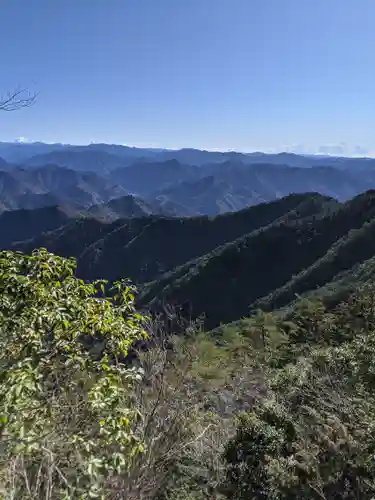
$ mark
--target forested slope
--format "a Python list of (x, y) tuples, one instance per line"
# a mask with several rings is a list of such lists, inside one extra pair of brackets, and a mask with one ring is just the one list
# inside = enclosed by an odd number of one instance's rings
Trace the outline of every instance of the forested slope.
[[(339, 273), (373, 256), (375, 250), (372, 236), (374, 224), (372, 221), (375, 214), (375, 192), (369, 192), (333, 209), (331, 205), (328, 213), (325, 205), (318, 214), (301, 216), (297, 218), (286, 218), (227, 244), (165, 276), (157, 282), (152, 283), (147, 286), (141, 299), (142, 304), (149, 304), (157, 309), (165, 304), (172, 303), (182, 307), (182, 311), (195, 317), (205, 314), (207, 327), (213, 327), (222, 322), (229, 322), (248, 315), (252, 308), (263, 305), (270, 309), (282, 306), (295, 299), (295, 294), (321, 287)], [(262, 302), (257, 300), (267, 295), (271, 296)]]

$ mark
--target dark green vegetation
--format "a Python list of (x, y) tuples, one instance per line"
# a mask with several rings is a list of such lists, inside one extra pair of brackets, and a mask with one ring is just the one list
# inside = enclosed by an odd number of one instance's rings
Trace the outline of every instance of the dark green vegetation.
[[(73, 263), (42, 251), (29, 256), (3, 251), (0, 256), (0, 402), (0, 491), (2, 498), (39, 499), (80, 499), (91, 498), (143, 500), (227, 500), (372, 499), (375, 492), (375, 409), (374, 386), (375, 322), (375, 290), (373, 284), (361, 287), (334, 307), (327, 307), (320, 299), (299, 301), (286, 316), (260, 313), (237, 325), (229, 325), (209, 334), (202, 332), (198, 325), (185, 325), (185, 336), (175, 337), (156, 321), (150, 323), (135, 312), (132, 287), (119, 284), (110, 298), (103, 297), (102, 282), (89, 284), (76, 279)], [(133, 368), (122, 364), (133, 341), (142, 337), (144, 328), (155, 336), (152, 346), (139, 354)], [(169, 337), (168, 347), (162, 338)]]
[[(212, 328), (247, 316), (256, 309), (272, 310), (282, 308), (293, 302), (297, 295), (322, 293), (333, 297), (350, 289), (352, 283), (365, 282), (372, 277), (374, 250), (375, 192), (370, 191), (341, 204), (332, 199), (316, 194), (291, 195), (280, 200), (212, 218), (204, 217), (178, 218), (153, 215), (117, 220), (109, 224), (92, 218), (70, 219), (62, 227), (58, 211), (53, 217), (52, 231), (44, 232), (42, 226), (37, 226), (39, 236), (24, 242), (30, 233), (30, 224), (17, 223), (17, 242), (11, 247), (29, 252), (42, 246), (59, 255), (77, 258), (79, 275), (86, 280), (104, 277), (111, 281), (126, 276), (139, 286), (138, 305), (160, 312), (169, 303), (179, 308), (182, 315), (193, 319), (204, 316), (206, 328)], [(3, 219), (19, 212), (0, 215), (0, 228)], [(38, 224), (42, 220), (39, 216), (35, 218)]]
[(240, 416), (236, 434), (226, 445), (224, 456), (228, 465), (222, 491), (229, 499), (324, 499), (372, 499), (375, 491), (375, 400), (373, 396), (374, 334), (375, 323), (374, 308), (374, 289), (372, 285), (363, 289), (357, 289), (356, 293), (333, 309), (327, 311), (320, 302), (306, 302), (295, 309), (286, 322), (276, 321), (264, 329), (264, 346), (272, 345), (272, 339), (282, 334), (283, 338), (276, 349), (266, 348), (267, 394), (247, 413)]
[[(294, 221), (303, 215), (319, 214), (323, 210), (332, 210), (337, 204), (334, 200), (317, 195), (293, 195), (272, 203), (259, 205), (238, 212), (217, 217), (172, 218), (155, 216), (118, 220), (111, 224), (103, 224), (96, 220), (84, 219), (73, 221), (55, 231), (46, 233), (33, 240), (16, 246), (28, 252), (37, 247), (45, 247), (50, 251), (59, 255), (77, 257), (79, 274), (86, 279), (103, 276), (112, 281), (121, 276), (127, 276), (136, 283), (142, 283), (162, 277), (163, 273), (172, 271), (173, 269), (199, 257), (209, 258), (209, 252), (215, 251), (224, 244), (232, 242), (262, 228), (287, 220)], [(75, 245), (76, 249), (72, 254), (71, 245)]]
[(145, 287), (142, 299), (145, 303), (173, 303), (184, 306), (194, 318), (203, 314), (207, 317), (206, 325), (211, 328), (222, 322), (226, 323), (248, 315), (252, 309), (261, 308), (267, 310), (283, 307), (294, 300), (296, 295), (311, 292), (338, 279), (344, 271), (349, 279), (351, 273), (357, 272), (357, 267), (375, 255), (374, 232), (375, 192), (368, 192), (342, 205), (336, 204), (320, 197), (307, 198), (297, 209), (268, 225), (247, 234), (237, 240), (217, 248), (212, 252), (190, 262)]
[[(361, 171), (354, 177), (349, 159), (331, 159), (329, 165), (310, 167), (308, 159), (292, 155), (276, 155), (271, 166), (239, 153), (214, 153), (185, 150), (178, 152), (178, 162), (166, 151), (139, 150), (103, 145), (71, 151), (63, 146), (49, 150), (44, 144), (42, 153), (74, 163), (74, 170), (51, 166), (22, 168), (2, 163), (0, 231), (0, 256), (0, 499), (83, 500), (87, 498), (143, 500), (331, 500), (375, 499), (375, 286), (375, 190), (357, 193), (373, 182), (371, 160), (353, 160)], [(102, 176), (84, 172), (82, 158), (94, 158), (103, 169)], [(306, 187), (309, 192), (280, 196)], [(112, 177), (126, 184), (126, 188), (117, 188)], [(143, 190), (145, 200), (128, 191)], [(213, 214), (186, 217), (190, 213)], [(38, 165), (40, 157), (29, 162)]]
[(7, 248), (13, 243), (37, 236), (45, 231), (56, 229), (63, 226), (70, 221), (70, 216), (76, 217), (76, 212), (71, 213), (66, 208), (55, 206), (49, 206), (32, 210), (20, 209), (21, 210), (5, 211), (0, 214), (0, 243), (2, 248)]

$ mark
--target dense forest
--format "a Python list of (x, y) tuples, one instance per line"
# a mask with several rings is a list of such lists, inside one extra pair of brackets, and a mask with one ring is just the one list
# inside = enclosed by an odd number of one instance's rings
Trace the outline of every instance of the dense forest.
[[(133, 286), (119, 282), (107, 298), (103, 295), (103, 282), (85, 283), (75, 277), (74, 262), (38, 250), (31, 255), (3, 251), (0, 258), (2, 291), (0, 305), (2, 363), (0, 388), (1, 410), (1, 449), (0, 482), (3, 498), (250, 499), (373, 498), (375, 490), (375, 401), (373, 395), (373, 364), (375, 340), (374, 289), (372, 284), (358, 287), (354, 293), (329, 308), (321, 298), (299, 300), (285, 315), (259, 312), (240, 324), (232, 324), (205, 334), (200, 323), (181, 322), (185, 334), (177, 336), (166, 329), (165, 323), (136, 313)], [(126, 357), (133, 342), (152, 337), (153, 342), (127, 364)]]
[[(375, 401), (374, 396), (375, 300), (375, 190), (371, 190), (372, 166), (365, 161), (355, 160), (366, 175), (352, 185), (353, 171), (350, 159), (312, 166), (306, 158), (295, 156), (222, 157), (210, 152), (179, 151), (177, 161), (166, 152), (140, 151), (97, 145), (85, 149), (40, 147), (44, 151), (21, 159), (20, 148), (0, 145), (7, 156), (0, 173), (0, 499), (26, 499), (232, 500), (371, 499), (375, 497)], [(278, 178), (290, 184), (285, 197), (277, 188)], [(342, 195), (334, 197), (328, 193), (335, 182)], [(46, 157), (67, 164), (45, 165)], [(149, 184), (140, 182), (154, 166)], [(93, 165), (91, 173), (82, 168), (89, 160)], [(122, 183), (132, 184), (139, 192), (131, 192)], [(318, 189), (320, 179), (325, 179), (325, 189)]]
[(342, 289), (348, 287), (359, 266), (370, 268), (375, 249), (372, 240), (375, 210), (375, 192), (370, 190), (344, 203), (316, 193), (293, 194), (278, 200), (253, 206), (239, 211), (215, 216), (181, 217), (152, 214), (118, 219), (111, 221), (86, 215), (79, 217), (66, 211), (63, 207), (45, 207), (40, 209), (7, 211), (0, 215), (1, 240), (4, 248), (30, 253), (34, 248), (44, 248), (60, 256), (77, 258), (78, 276), (86, 280), (105, 278), (111, 282), (127, 277), (138, 287), (137, 307), (159, 313), (172, 304), (184, 316), (194, 320), (204, 317), (205, 328), (212, 329), (221, 324), (238, 320), (259, 308), (270, 311), (284, 307), (294, 301), (297, 295), (316, 293), (323, 287), (331, 287), (330, 295), (335, 295), (335, 288)]

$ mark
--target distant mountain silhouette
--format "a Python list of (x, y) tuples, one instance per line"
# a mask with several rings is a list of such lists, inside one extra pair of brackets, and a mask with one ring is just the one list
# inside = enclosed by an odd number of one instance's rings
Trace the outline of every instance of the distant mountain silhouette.
[(9, 210), (21, 208), (35, 208), (58, 204), (65, 205), (79, 209), (87, 208), (94, 204), (105, 203), (111, 199), (126, 194), (126, 190), (91, 172), (79, 172), (54, 165), (46, 165), (32, 169), (20, 167), (16, 167), (6, 171), (0, 169), (0, 210)]
[[(269, 201), (286, 196), (291, 193), (316, 192), (344, 201), (366, 190), (375, 186), (375, 171), (367, 170), (360, 175), (330, 167), (317, 167), (309, 169), (270, 164), (262, 164), (246, 165), (242, 163), (225, 162), (217, 165), (210, 164), (199, 168), (199, 178), (173, 184), (154, 193), (153, 196), (162, 204), (173, 203), (175, 207), (180, 206), (179, 215), (215, 215), (226, 212), (239, 210), (255, 204)], [(157, 186), (157, 178), (152, 185)]]
[[(7, 142), (0, 142), (0, 156), (10, 163), (22, 163), (36, 156), (40, 157), (52, 153), (61, 151), (66, 152), (100, 152), (109, 153), (111, 157), (114, 155), (121, 159), (123, 163), (127, 161), (131, 162), (148, 157), (153, 160), (161, 150), (157, 150), (128, 147), (126, 146), (106, 144), (92, 144), (85, 146), (80, 146), (64, 144), (47, 144), (40, 142), (31, 143)], [(60, 157), (64, 162), (67, 158)]]
[[(375, 160), (367, 158), (310, 157), (291, 153), (267, 154), (259, 152), (246, 154), (234, 152), (215, 152), (186, 149), (176, 151), (133, 148), (117, 145), (95, 144), (83, 146), (32, 144), (13, 144), (0, 143), (0, 152), (23, 151), (29, 154), (34, 151), (44, 151), (25, 161), (22, 166), (14, 166), (4, 160), (0, 166), (0, 210), (58, 205), (64, 205), (79, 210), (87, 210), (90, 206), (107, 204), (113, 198), (131, 195), (143, 200), (144, 209), (147, 204), (146, 212), (178, 216), (213, 215), (242, 209), (255, 204), (274, 200), (292, 193), (313, 191), (344, 201), (375, 186)], [(141, 214), (136, 209), (129, 206), (122, 212), (120, 205), (118, 213), (110, 207), (105, 208), (109, 220), (131, 214)], [(58, 170), (68, 166), (72, 167), (65, 171)], [(105, 209), (96, 207), (91, 211)]]
[[(28, 163), (39, 166), (51, 162), (55, 163), (61, 166), (86, 170), (94, 169), (99, 173), (137, 162), (162, 162), (174, 159), (183, 164), (201, 166), (210, 163), (221, 163), (227, 161), (235, 162), (239, 161), (246, 164), (267, 163), (303, 168), (308, 168), (316, 166), (329, 166), (344, 169), (350, 169), (375, 168), (375, 159), (369, 158), (351, 158), (315, 155), (303, 155), (287, 152), (272, 154), (266, 154), (261, 152), (245, 153), (230, 151), (224, 152), (200, 150), (192, 148), (186, 148), (178, 150), (173, 150), (131, 147), (113, 144), (92, 144), (84, 146), (79, 146), (62, 144), (26, 143), (0, 143), (0, 156), (10, 163)], [(59, 152), (63, 154), (54, 156)], [(79, 160), (79, 155), (83, 156)]]
[(156, 193), (156, 200), (163, 205), (170, 203), (180, 206), (179, 213), (186, 216), (201, 215), (216, 215), (220, 213), (230, 212), (240, 210), (248, 206), (265, 201), (264, 198), (260, 198), (251, 188), (241, 187), (236, 187), (218, 179), (213, 175), (193, 181), (186, 181), (162, 190), (160, 193)]
[(110, 222), (121, 218), (136, 217), (140, 217), (150, 215), (154, 213), (156, 209), (139, 198), (131, 195), (127, 195), (122, 197), (113, 199), (105, 204), (93, 205), (87, 210), (87, 214), (97, 219), (98, 219)]
[(130, 166), (114, 170), (111, 174), (110, 178), (115, 182), (123, 186), (129, 191), (144, 197), (151, 196), (157, 191), (186, 180), (192, 180), (198, 178), (202, 175), (200, 168), (190, 165), (185, 165), (174, 159), (160, 162), (137, 162)]
[(7, 170), (9, 167), (8, 163), (2, 158), (0, 156), (0, 170)]
[[(189, 318), (205, 317), (206, 328), (214, 328), (222, 323), (236, 321), (260, 307), (266, 310), (289, 306), (297, 295), (322, 294), (330, 300), (354, 287), (375, 277), (375, 190), (370, 190), (344, 203), (317, 193), (294, 194), (271, 202), (259, 204), (240, 211), (209, 217), (168, 217), (152, 214), (109, 221), (92, 217), (82, 217), (61, 207), (45, 207), (41, 209), (10, 211), (0, 215), (0, 247), (30, 252), (35, 248), (43, 247), (59, 255), (77, 258), (79, 275), (84, 279), (106, 278), (111, 281), (127, 277), (137, 284), (140, 292), (137, 299), (139, 307), (162, 313), (166, 304), (172, 305)], [(129, 205), (135, 210), (134, 200), (125, 198), (120, 202), (120, 208)]]
[(79, 150), (69, 150), (54, 151), (44, 154), (34, 156), (24, 162), (23, 164), (30, 167), (41, 166), (48, 164), (54, 164), (79, 171), (91, 171), (102, 175), (112, 170), (120, 167), (123, 163), (119, 157), (110, 153), (103, 151)]
[[(104, 276), (111, 280), (126, 276), (139, 283), (156, 279), (166, 272), (171, 271), (176, 267), (205, 254), (226, 243), (234, 240), (254, 230), (269, 224), (290, 212), (294, 212), (303, 204), (307, 207), (307, 201), (312, 200), (307, 213), (319, 211), (322, 204), (338, 204), (334, 200), (315, 194), (293, 195), (271, 203), (258, 205), (241, 211), (212, 218), (204, 217), (179, 218), (165, 217), (154, 215), (138, 218), (117, 220), (111, 224), (85, 219), (79, 222), (79, 228), (74, 231), (72, 224), (51, 233), (46, 233), (34, 240), (25, 243), (19, 247), (27, 251), (42, 246), (61, 255), (75, 255), (78, 259), (79, 271), (84, 278)], [(71, 254), (71, 241), (80, 239), (80, 253)], [(319, 201), (316, 209), (315, 200)]]
[(13, 163), (17, 164), (22, 163), (32, 157), (32, 156), (46, 154), (51, 152), (69, 148), (73, 146), (68, 146), (60, 144), (47, 144), (40, 142), (31, 143), (9, 142), (0, 142), (0, 156), (9, 163)]

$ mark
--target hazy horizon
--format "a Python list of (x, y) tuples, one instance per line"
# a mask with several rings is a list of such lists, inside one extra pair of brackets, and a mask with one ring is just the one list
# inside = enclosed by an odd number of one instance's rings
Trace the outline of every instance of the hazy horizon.
[(304, 156), (315, 156), (338, 157), (349, 157), (358, 158), (365, 157), (374, 158), (375, 154), (367, 153), (369, 154), (350, 154), (327, 152), (318, 152), (298, 151), (289, 149), (273, 150), (266, 151), (258, 150), (247, 151), (243, 150), (227, 149), (228, 150), (215, 148), (211, 149), (192, 147), (190, 146), (178, 148), (169, 148), (157, 147), (150, 145), (137, 145), (121, 143), (121, 144), (112, 142), (108, 143), (102, 141), (86, 143), (82, 143), (72, 142), (66, 143), (59, 141), (51, 142), (40, 140), (32, 141), (22, 137), (9, 141), (0, 139), (0, 143), (27, 145), (37, 144), (60, 145), (64, 146), (83, 147), (97, 144), (98, 145), (102, 144), (109, 145), (129, 147), (129, 148), (162, 150), (167, 151), (177, 151), (187, 149), (191, 149), (200, 151), (215, 152), (229, 153), (231, 152), (243, 154), (284, 154), (282, 153), (294, 154)]
[(260, 2), (245, 0), (191, 0), (184, 2), (173, 0), (109, 0), (102, 2), (67, 0), (60, 2), (12, 0), (1, 7), (0, 30), (2, 73), (0, 94), (20, 85), (40, 93), (35, 107), (17, 112), (0, 114), (0, 137), (8, 142), (20, 137), (48, 142), (79, 143), (102, 142), (171, 149), (187, 147), (210, 150), (263, 151), (290, 151), (307, 154), (356, 155), (375, 155), (375, 139), (373, 132), (375, 69), (373, 63), (375, 2), (371, 0), (353, 2), (338, 0), (307, 2), (296, 0), (264, 0)]

